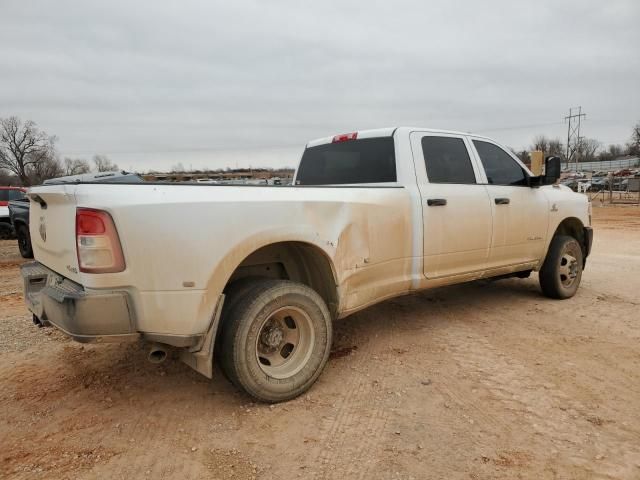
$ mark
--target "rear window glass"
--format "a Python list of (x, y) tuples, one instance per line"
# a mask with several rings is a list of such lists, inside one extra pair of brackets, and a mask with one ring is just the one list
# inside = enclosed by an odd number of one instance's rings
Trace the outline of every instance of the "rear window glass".
[(392, 137), (379, 137), (326, 144), (308, 148), (304, 152), (301, 160), (296, 179), (296, 185), (326, 185), (376, 183), (389, 183), (397, 181), (395, 160), (394, 141)]
[(5, 202), (12, 200), (18, 200), (16, 199), (26, 198), (23, 192), (19, 190), (15, 189), (4, 189), (0, 188), (0, 201)]
[(18, 190), (9, 190), (8, 193), (8, 199), (11, 200), (16, 200), (25, 198), (25, 194), (22, 191)]

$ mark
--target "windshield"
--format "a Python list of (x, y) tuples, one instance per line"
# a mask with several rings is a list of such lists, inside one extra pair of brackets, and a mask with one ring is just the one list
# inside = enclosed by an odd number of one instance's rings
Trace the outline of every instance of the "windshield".
[(393, 137), (378, 137), (325, 144), (307, 148), (303, 154), (296, 178), (296, 185), (327, 185), (377, 183), (386, 183), (397, 182), (396, 171), (394, 145)]

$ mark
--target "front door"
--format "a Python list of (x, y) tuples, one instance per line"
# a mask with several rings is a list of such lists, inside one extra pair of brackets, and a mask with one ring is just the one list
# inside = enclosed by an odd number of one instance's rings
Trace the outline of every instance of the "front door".
[(484, 270), (488, 259), (492, 230), (491, 207), (485, 186), (478, 182), (479, 166), (474, 163), (470, 155), (468, 141), (462, 136), (436, 133), (412, 132), (411, 141), (422, 204), (424, 236), (423, 234), (424, 274), (428, 279), (451, 276)]
[(498, 145), (485, 139), (474, 139), (472, 141), (475, 152), (481, 163), (486, 177), (486, 187), (493, 212), (493, 230), (489, 260), (489, 267), (500, 267), (536, 261), (543, 256), (549, 212), (548, 199), (540, 188), (532, 188), (528, 186), (528, 174), (519, 162)]

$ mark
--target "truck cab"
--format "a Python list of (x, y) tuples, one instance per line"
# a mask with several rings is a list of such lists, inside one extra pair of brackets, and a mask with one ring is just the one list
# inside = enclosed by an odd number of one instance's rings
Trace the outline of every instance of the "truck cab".
[[(462, 279), (469, 280), (539, 269), (554, 233), (563, 224), (562, 229), (573, 229), (587, 257), (590, 246), (590, 204), (585, 197), (555, 183), (554, 177), (542, 182), (508, 149), (489, 138), (465, 133), (421, 128), (400, 127), (351, 133), (318, 139), (308, 144), (294, 179), (295, 185), (400, 185), (412, 196), (417, 241), (414, 245), (413, 255), (422, 259), (422, 275), (413, 280), (416, 289), (454, 282)], [(360, 156), (359, 164), (348, 156)], [(383, 153), (385, 148), (393, 154)], [(319, 153), (327, 157), (320, 160)]]

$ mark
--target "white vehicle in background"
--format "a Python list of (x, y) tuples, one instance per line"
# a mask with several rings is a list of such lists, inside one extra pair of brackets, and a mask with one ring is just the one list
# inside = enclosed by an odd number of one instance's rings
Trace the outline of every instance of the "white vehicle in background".
[(592, 183), (590, 181), (587, 180), (578, 182), (577, 187), (577, 193), (584, 193), (588, 192), (591, 188), (592, 187)]
[(263, 186), (268, 185), (268, 180), (266, 179), (249, 179), (244, 182), (248, 185), (261, 185)]
[(33, 249), (36, 261), (22, 266), (26, 302), (38, 324), (55, 326), (80, 342), (146, 340), (151, 342), (150, 360), (162, 361), (169, 347), (179, 348), (182, 359), (196, 370), (211, 378), (214, 352), (230, 381), (261, 401), (274, 402), (290, 399), (307, 390), (320, 374), (330, 353), (333, 321), (390, 298), (426, 289), (491, 277), (511, 276), (524, 277), (537, 270), (543, 294), (560, 300), (575, 295), (592, 244), (588, 198), (556, 184), (561, 169), (557, 158), (546, 159), (546, 176), (534, 176), (509, 150), (487, 138), (463, 133), (404, 127), (355, 132), (309, 141), (290, 187), (144, 183), (134, 185), (85, 183), (34, 187), (30, 190)]

